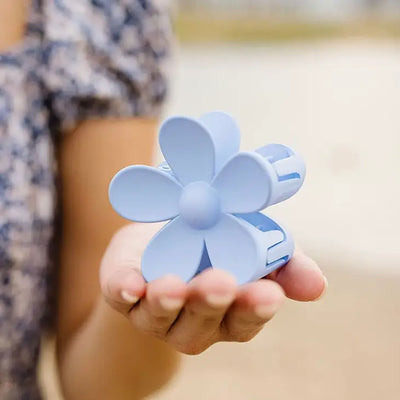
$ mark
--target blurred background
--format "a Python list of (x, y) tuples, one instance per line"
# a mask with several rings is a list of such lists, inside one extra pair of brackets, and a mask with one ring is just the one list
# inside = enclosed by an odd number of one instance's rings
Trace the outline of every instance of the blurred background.
[[(400, 0), (182, 0), (174, 3), (173, 12), (178, 40), (170, 99), (165, 113), (198, 116), (210, 110), (225, 110), (237, 118), (242, 130), (242, 149), (249, 150), (271, 142), (288, 144), (302, 153), (307, 163), (308, 173), (304, 187), (293, 199), (273, 207), (267, 212), (289, 226), (301, 246), (318, 260), (330, 282), (328, 295), (317, 304), (297, 304), (288, 300), (283, 310), (254, 341), (247, 344), (218, 344), (201, 356), (185, 357), (182, 370), (170, 386), (151, 400), (249, 399), (254, 400), (359, 400), (396, 400), (400, 398), (400, 226), (400, 64)], [(57, 399), (57, 388), (47, 369), (43, 368), (48, 399)], [(43, 358), (46, 367), (52, 362), (49, 351)]]

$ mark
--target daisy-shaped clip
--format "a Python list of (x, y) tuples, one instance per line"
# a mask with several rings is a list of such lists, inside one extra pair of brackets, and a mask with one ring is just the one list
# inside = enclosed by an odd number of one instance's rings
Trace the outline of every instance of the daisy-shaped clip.
[(142, 272), (145, 279), (150, 281), (172, 273), (187, 281), (206, 268), (212, 266), (229, 271), (240, 284), (261, 278), (287, 262), (293, 253), (293, 242), (289, 234), (272, 219), (259, 212), (268, 206), (287, 199), (300, 189), (304, 179), (305, 167), (301, 157), (288, 147), (276, 144), (268, 145), (253, 152), (239, 152), (240, 132), (236, 123), (227, 113), (213, 112), (196, 119), (178, 116), (167, 119), (160, 128), (159, 143), (166, 161), (157, 168), (141, 165), (129, 166), (118, 172), (111, 181), (109, 195), (112, 206), (121, 216), (136, 222), (156, 222), (170, 220), (150, 241), (142, 257)]

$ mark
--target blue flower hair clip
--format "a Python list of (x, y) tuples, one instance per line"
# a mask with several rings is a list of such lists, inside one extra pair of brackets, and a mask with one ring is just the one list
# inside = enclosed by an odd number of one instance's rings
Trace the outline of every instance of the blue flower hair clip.
[(147, 282), (174, 273), (187, 282), (206, 268), (213, 266), (228, 271), (235, 276), (239, 284), (259, 279), (285, 264), (292, 256), (294, 245), (290, 234), (272, 219), (259, 212), (268, 206), (286, 200), (299, 190), (305, 178), (305, 166), (301, 157), (290, 148), (280, 144), (271, 144), (251, 152), (240, 152), (240, 131), (232, 117), (222, 112), (211, 112), (198, 119), (178, 116), (167, 119), (160, 128), (159, 143), (166, 161), (158, 167), (135, 165), (124, 168), (115, 175), (110, 184), (109, 197), (113, 208), (123, 217), (136, 222), (157, 222), (171, 220), (150, 241), (142, 256), (142, 273)]

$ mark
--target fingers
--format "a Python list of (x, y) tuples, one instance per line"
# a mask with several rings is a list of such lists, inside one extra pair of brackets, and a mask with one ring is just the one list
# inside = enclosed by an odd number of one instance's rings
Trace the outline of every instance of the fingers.
[(143, 332), (153, 335), (159, 338), (164, 339), (168, 332), (178, 316), (186, 300), (187, 294), (187, 286), (178, 276), (169, 275), (152, 282), (148, 284), (146, 295), (131, 311), (129, 317), (135, 327)]
[(210, 269), (205, 271), (191, 281), (188, 286), (188, 300), (179, 318), (168, 333), (167, 341), (174, 346), (180, 351), (187, 354), (198, 354), (203, 351), (218, 340), (222, 340), (220, 326), (225, 314), (235, 298), (237, 291), (237, 285), (234, 279), (231, 275), (224, 271), (216, 269)]
[(316, 262), (307, 256), (301, 251), (296, 251), (293, 257), (285, 266), (268, 276), (268, 278), (273, 280), (281, 285), (287, 297), (299, 301), (313, 301), (317, 300), (323, 296), (327, 289), (328, 283)]
[(122, 267), (109, 275), (107, 278), (103, 279), (101, 283), (103, 295), (108, 304), (110, 304), (115, 310), (124, 314), (127, 314), (132, 307), (140, 298), (144, 296), (146, 288), (146, 284), (139, 271), (129, 267)]
[(151, 224), (157, 227), (144, 224), (129, 224), (117, 231), (108, 246), (101, 263), (99, 274), (102, 292), (107, 302), (117, 311), (127, 314), (134, 304), (145, 295), (146, 287), (146, 283), (140, 272), (140, 263), (141, 255), (151, 237), (154, 233), (159, 224)]
[(223, 332), (225, 336), (225, 340), (231, 341), (246, 342), (253, 338), (262, 328), (276, 313), (284, 301), (285, 295), (280, 285), (273, 281), (265, 279), (244, 285), (240, 288), (236, 299), (226, 316), (222, 325)]
[(310, 301), (321, 297), (327, 286), (326, 280), (315, 262), (298, 250), (288, 264), (265, 279), (238, 287), (233, 277), (227, 272), (213, 268), (204, 271), (187, 285), (176, 276), (167, 276), (147, 284), (140, 272), (140, 257), (147, 239), (140, 242), (136, 240), (138, 236), (143, 238), (150, 233), (141, 226), (131, 225), (118, 232), (110, 244), (102, 261), (100, 273), (101, 286), (104, 297), (113, 308), (127, 316), (138, 330), (166, 341), (179, 351), (188, 354), (199, 354), (214, 343), (220, 341), (248, 341), (258, 333), (266, 322), (272, 318), (284, 300), (284, 293), (293, 300)]

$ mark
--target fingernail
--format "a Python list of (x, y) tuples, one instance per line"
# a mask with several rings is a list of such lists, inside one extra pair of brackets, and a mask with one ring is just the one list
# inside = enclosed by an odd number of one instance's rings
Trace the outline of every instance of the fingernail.
[(160, 303), (162, 307), (166, 310), (170, 311), (174, 311), (179, 309), (182, 308), (182, 307), (184, 303), (184, 299), (167, 297), (161, 297), (160, 299)]
[(132, 293), (130, 293), (124, 290), (122, 290), (121, 293), (121, 297), (128, 303), (132, 304), (136, 303), (139, 299), (138, 296), (137, 296)]
[(314, 301), (317, 301), (323, 298), (325, 295), (328, 289), (328, 285), (329, 286), (327, 278), (324, 276), (323, 276), (325, 284), (324, 283), (324, 287), (321, 293)]
[(206, 297), (206, 302), (210, 305), (217, 308), (220, 308), (228, 306), (233, 300), (233, 295), (229, 294), (222, 295), (218, 294), (208, 294)]
[(272, 317), (278, 310), (279, 308), (279, 304), (271, 304), (269, 305), (260, 305), (255, 308), (254, 312), (259, 318), (264, 319), (268, 319)]

